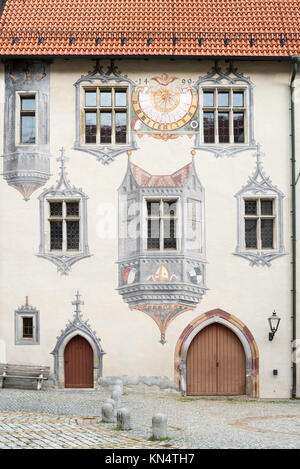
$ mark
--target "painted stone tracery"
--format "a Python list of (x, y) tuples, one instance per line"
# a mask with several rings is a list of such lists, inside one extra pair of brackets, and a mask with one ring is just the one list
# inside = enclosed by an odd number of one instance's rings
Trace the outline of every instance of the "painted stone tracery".
[[(65, 155), (63, 147), (60, 151), (60, 157), (56, 160), (61, 162), (59, 179), (56, 186), (45, 189), (39, 197), (40, 205), (40, 244), (38, 256), (49, 260), (57, 266), (57, 270), (63, 275), (68, 275), (72, 265), (82, 259), (90, 257), (87, 236), (87, 196), (80, 187), (79, 189), (71, 185), (67, 177), (67, 172), (65, 166), (65, 162), (68, 160)], [(80, 201), (81, 211), (81, 226), (80, 231), (82, 234), (80, 241), (80, 250), (77, 252), (58, 252), (54, 253), (47, 249), (45, 238), (45, 234), (46, 230), (45, 226), (47, 209), (47, 200), (52, 198), (62, 200), (69, 198), (75, 198)]]
[[(256, 159), (256, 167), (253, 175), (249, 177), (248, 182), (235, 196), (237, 200), (238, 208), (238, 242), (236, 250), (234, 254), (248, 260), (251, 266), (256, 266), (260, 265), (270, 267), (272, 261), (280, 257), (285, 255), (285, 251), (283, 241), (283, 201), (284, 195), (277, 187), (273, 185), (269, 177), (265, 175), (262, 165), (262, 154), (259, 145), (255, 154), (254, 155)], [(269, 196), (277, 201), (276, 219), (277, 245), (275, 249), (245, 249), (244, 244), (244, 230), (243, 226), (244, 208), (244, 197), (257, 197), (262, 196)]]
[[(127, 86), (129, 91), (129, 97), (135, 88), (135, 83), (126, 76), (128, 75), (122, 75), (116, 66), (114, 60), (111, 60), (106, 72), (105, 73), (99, 59), (97, 58), (94, 70), (86, 75), (82, 75), (76, 82), (74, 85), (76, 89), (76, 138), (74, 146), (75, 150), (83, 151), (95, 155), (98, 161), (105, 165), (110, 163), (119, 155), (136, 149), (135, 132), (128, 132), (128, 144), (100, 145), (87, 145), (83, 143), (81, 132), (81, 94), (84, 86), (92, 86), (105, 85), (115, 86)], [(131, 120), (131, 109), (129, 105), (128, 109), (129, 115), (129, 123)]]
[[(149, 315), (157, 324), (161, 333), (161, 343), (164, 344), (166, 330), (171, 321), (181, 313), (193, 309), (199, 302), (206, 291), (205, 268), (204, 209), (204, 190), (197, 176), (193, 162), (170, 175), (152, 175), (129, 161), (127, 171), (119, 190), (119, 292), (130, 309), (136, 309)], [(145, 212), (145, 204), (148, 198), (176, 198), (182, 217), (179, 222), (185, 233), (184, 238), (175, 251), (162, 250), (150, 251), (146, 248), (143, 227), (146, 219)], [(199, 220), (202, 229), (192, 235), (197, 239), (194, 244), (189, 245), (187, 222), (190, 200), (199, 205), (201, 213)], [(129, 230), (134, 222), (135, 230)]]
[(73, 320), (68, 322), (66, 326), (57, 338), (57, 342), (55, 348), (51, 353), (54, 357), (54, 381), (56, 386), (60, 387), (64, 387), (64, 349), (70, 340), (77, 335), (80, 335), (88, 341), (94, 352), (94, 387), (97, 387), (102, 374), (102, 358), (105, 353), (102, 348), (101, 343), (101, 339), (98, 338), (96, 331), (93, 331), (88, 320), (84, 320), (79, 306), (84, 305), (84, 302), (80, 300), (80, 295), (77, 290), (76, 296), (76, 300), (71, 302), (75, 307)]

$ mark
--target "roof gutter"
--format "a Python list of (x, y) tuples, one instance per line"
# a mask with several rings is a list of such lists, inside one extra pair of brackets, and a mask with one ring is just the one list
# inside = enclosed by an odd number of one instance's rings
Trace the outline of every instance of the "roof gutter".
[(296, 276), (296, 264), (297, 260), (296, 255), (296, 185), (297, 182), (296, 177), (296, 157), (295, 112), (295, 81), (300, 60), (300, 56), (291, 56), (293, 67), (292, 76), (290, 86), (291, 112), (291, 175), (292, 217), (292, 292), (292, 353), (293, 358), (292, 369), (292, 398), (296, 398), (297, 394), (297, 366), (295, 358), (296, 347), (297, 321), (296, 297), (297, 293)]

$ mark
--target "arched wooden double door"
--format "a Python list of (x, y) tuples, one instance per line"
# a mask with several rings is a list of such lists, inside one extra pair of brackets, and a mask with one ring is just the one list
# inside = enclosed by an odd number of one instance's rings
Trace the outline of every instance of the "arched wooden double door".
[(65, 388), (93, 388), (93, 351), (89, 343), (82, 336), (78, 335), (71, 339), (65, 347), (64, 356), (64, 366), (65, 384)]
[(186, 367), (187, 395), (243, 395), (246, 391), (246, 361), (244, 349), (238, 337), (228, 328), (218, 323), (214, 323), (200, 331), (191, 342), (187, 355)]

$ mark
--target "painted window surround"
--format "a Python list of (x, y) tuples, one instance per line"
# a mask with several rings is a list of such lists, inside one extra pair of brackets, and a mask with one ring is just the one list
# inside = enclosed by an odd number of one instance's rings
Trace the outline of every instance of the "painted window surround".
[[(40, 204), (40, 244), (38, 256), (49, 260), (57, 266), (57, 270), (63, 275), (68, 275), (72, 265), (78, 261), (85, 258), (90, 257), (88, 243), (87, 220), (87, 196), (82, 190), (70, 185), (65, 167), (65, 162), (67, 159), (64, 154), (64, 149), (61, 149), (61, 154), (58, 160), (61, 164), (60, 169), (60, 175), (56, 186), (43, 191), (39, 198)], [(80, 202), (80, 251), (51, 251), (49, 239), (49, 224), (48, 220), (49, 210), (49, 201), (70, 201), (75, 200)]]
[[(231, 62), (229, 68), (223, 74), (217, 60), (212, 71), (205, 76), (200, 78), (194, 85), (198, 89), (200, 98), (200, 119), (199, 132), (196, 133), (194, 150), (199, 150), (212, 152), (216, 157), (233, 156), (238, 153), (256, 148), (256, 143), (254, 137), (254, 98), (253, 93), (254, 89), (254, 85), (249, 77), (245, 77), (243, 74), (238, 72)], [(245, 115), (245, 133), (246, 139), (245, 143), (214, 144), (204, 143), (203, 134), (203, 90), (215, 90), (213, 89), (226, 90), (231, 89), (235, 91), (241, 90), (244, 91), (245, 105), (246, 110)]]
[[(237, 221), (238, 229), (237, 238), (238, 240), (236, 250), (234, 254), (248, 260), (251, 266), (257, 265), (261, 265), (270, 267), (272, 261), (279, 257), (285, 255), (285, 250), (283, 240), (283, 201), (284, 195), (277, 187), (273, 185), (269, 177), (264, 174), (262, 166), (262, 155), (259, 145), (255, 154), (256, 158), (256, 168), (253, 175), (249, 177), (247, 184), (235, 195), (237, 202)], [(274, 249), (253, 249), (245, 247), (244, 216), (245, 218), (244, 199), (256, 198), (260, 198), (273, 199), (275, 208), (275, 227), (274, 232), (276, 235)]]
[[(39, 311), (33, 307), (28, 304), (28, 300), (26, 297), (26, 304), (22, 306), (15, 311), (15, 345), (40, 345), (40, 322)], [(33, 322), (33, 337), (23, 337), (23, 318), (32, 318)]]
[[(128, 140), (127, 144), (85, 144), (82, 138), (83, 130), (81, 117), (83, 98), (85, 88), (90, 87), (108, 86), (119, 88), (123, 87), (128, 89), (128, 100), (136, 86), (134, 82), (125, 75), (121, 75), (113, 60), (105, 73), (99, 59), (97, 60), (93, 71), (81, 77), (74, 85), (76, 89), (76, 137), (73, 149), (86, 152), (96, 156), (97, 160), (103, 164), (109, 164), (120, 154), (137, 149), (134, 131), (132, 132), (128, 124), (127, 136)], [(128, 121), (130, 124), (132, 116), (130, 111), (131, 107), (128, 102)]]

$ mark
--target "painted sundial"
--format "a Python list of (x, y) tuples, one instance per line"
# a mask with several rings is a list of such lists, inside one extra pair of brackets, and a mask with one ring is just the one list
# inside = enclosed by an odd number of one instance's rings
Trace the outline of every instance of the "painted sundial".
[[(183, 127), (190, 122), (197, 110), (198, 104), (198, 97), (197, 90), (190, 87), (185, 87), (176, 84), (178, 78), (173, 76), (171, 77), (167, 74), (151, 78), (153, 85), (147, 86), (142, 88), (138, 88), (133, 92), (132, 101), (133, 108), (139, 121), (148, 127), (156, 131), (174, 131)], [(138, 130), (140, 124), (136, 123), (135, 130)]]

